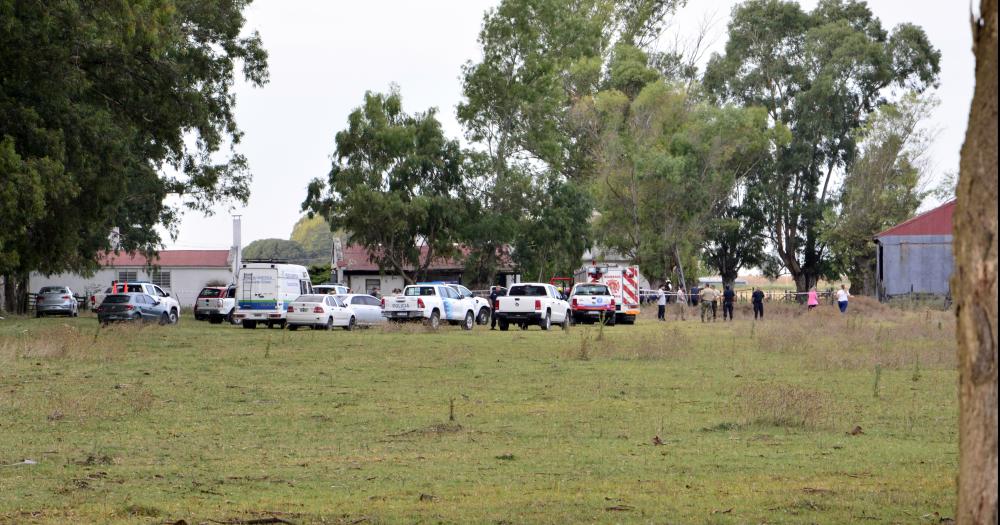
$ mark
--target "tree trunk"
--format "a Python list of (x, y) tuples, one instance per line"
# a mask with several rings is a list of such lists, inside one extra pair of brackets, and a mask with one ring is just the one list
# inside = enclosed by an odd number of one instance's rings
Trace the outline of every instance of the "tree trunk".
[(7, 312), (13, 314), (23, 314), (27, 312), (28, 296), (28, 291), (29, 279), (27, 275), (8, 274), (4, 276), (4, 307)]
[(965, 141), (961, 153), (960, 174), (954, 223), (954, 241), (955, 269), (951, 284), (956, 305), (959, 370), (959, 450), (958, 503), (957, 520), (958, 524), (996, 524), (998, 519), (997, 478), (997, 427), (998, 423), (997, 384), (997, 198), (998, 127), (997, 68), (997, 0), (981, 0), (981, 19), (974, 21), (972, 30), (976, 63), (976, 83)]

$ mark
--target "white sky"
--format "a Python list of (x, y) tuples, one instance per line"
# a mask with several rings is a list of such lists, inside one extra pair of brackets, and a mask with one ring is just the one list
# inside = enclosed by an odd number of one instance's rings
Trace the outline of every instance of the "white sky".
[[(485, 10), (498, 2), (487, 0), (371, 0), (364, 2), (334, 2), (319, 0), (256, 0), (247, 11), (247, 28), (258, 30), (269, 53), (270, 83), (259, 89), (238, 83), (236, 117), (245, 137), (239, 149), (247, 157), (253, 177), (248, 205), (231, 210), (221, 207), (212, 218), (189, 212), (184, 216), (176, 242), (167, 241), (167, 249), (226, 249), (232, 242), (230, 213), (243, 214), (243, 245), (260, 238), (287, 238), (298, 218), (309, 180), (327, 176), (336, 132), (345, 127), (348, 114), (361, 103), (365, 90), (386, 91), (392, 82), (400, 85), (405, 111), (414, 112), (437, 106), (446, 133), (457, 139), (462, 133), (453, 113), (461, 97), (461, 65), (480, 56), (476, 39)], [(974, 66), (969, 25), (969, 5), (937, 0), (873, 0), (868, 3), (887, 29), (906, 21), (922, 26), (942, 55), (939, 97), (942, 101), (929, 124), (940, 132), (930, 153), (934, 176), (958, 171), (959, 151), (962, 143), (974, 85)], [(673, 20), (669, 29), (683, 36), (693, 34), (706, 16), (714, 17), (714, 50), (723, 50), (729, 13), (737, 2), (730, 0), (691, 0)], [(801, 2), (808, 11), (817, 3), (809, 0)]]

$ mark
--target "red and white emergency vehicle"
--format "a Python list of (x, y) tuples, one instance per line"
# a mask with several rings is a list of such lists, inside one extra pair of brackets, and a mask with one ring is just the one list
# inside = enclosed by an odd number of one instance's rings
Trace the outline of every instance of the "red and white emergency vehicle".
[(598, 264), (593, 264), (584, 267), (577, 271), (574, 276), (577, 282), (601, 283), (607, 286), (615, 303), (615, 319), (616, 323), (634, 324), (640, 312), (639, 275), (639, 266), (613, 266)]

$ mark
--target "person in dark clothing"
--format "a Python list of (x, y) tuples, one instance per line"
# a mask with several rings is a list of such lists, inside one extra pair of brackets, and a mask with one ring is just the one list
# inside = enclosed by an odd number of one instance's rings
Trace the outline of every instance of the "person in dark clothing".
[(495, 307), (497, 300), (499, 296), (499, 286), (494, 286), (490, 288), (490, 292), (489, 296), (491, 312), (491, 330), (496, 330), (497, 319), (493, 311)]
[(696, 307), (699, 305), (701, 290), (701, 288), (697, 286), (693, 286), (690, 290), (690, 294), (689, 294), (691, 305)]
[(754, 314), (754, 319), (764, 319), (764, 308), (763, 301), (765, 296), (763, 291), (759, 288), (754, 288), (754, 291), (752, 293), (752, 303)]
[(723, 294), (723, 314), (724, 322), (728, 318), (729, 321), (733, 321), (733, 314), (735, 298), (735, 293), (729, 285), (726, 285)]

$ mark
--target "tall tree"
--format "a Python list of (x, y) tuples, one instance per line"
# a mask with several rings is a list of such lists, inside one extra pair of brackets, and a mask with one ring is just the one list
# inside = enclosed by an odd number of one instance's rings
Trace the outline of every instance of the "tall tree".
[(300, 218), (293, 227), (289, 240), (297, 242), (302, 248), (310, 264), (329, 264), (332, 259), (333, 243), (335, 233), (331, 231), (330, 226), (322, 216), (317, 215), (312, 217), (305, 216)]
[(896, 104), (887, 104), (878, 109), (856, 133), (855, 142), (859, 144), (857, 159), (848, 167), (843, 184), (835, 201), (838, 209), (829, 211), (826, 219), (829, 226), (822, 236), (830, 248), (832, 261), (835, 271), (846, 275), (851, 283), (851, 294), (875, 296), (875, 275), (876, 253), (872, 241), (874, 235), (913, 216), (925, 195), (922, 191), (926, 151), (933, 136), (920, 126), (922, 120), (928, 117), (937, 103), (934, 99), (910, 94)]
[(853, 161), (855, 154), (854, 131), (885, 101), (892, 88), (906, 88), (918, 93), (935, 84), (939, 70), (940, 54), (929, 42), (923, 30), (911, 24), (901, 24), (888, 33), (863, 1), (821, 0), (812, 12), (804, 12), (798, 3), (779, 0), (749, 0), (734, 9), (725, 54), (712, 56), (706, 69), (705, 82), (710, 92), (721, 101), (766, 108), (772, 121), (784, 123), (792, 132), (792, 141), (777, 152), (777, 160), (771, 170), (758, 172), (753, 184), (762, 188), (759, 206), (765, 216), (770, 243), (802, 292), (814, 286), (820, 277), (834, 274), (823, 239), (824, 215), (832, 204), (834, 176)]
[[(741, 269), (761, 266), (764, 262), (765, 248), (764, 223), (763, 216), (756, 207), (757, 198), (754, 194), (755, 189), (748, 187), (744, 180), (738, 182), (730, 197), (719, 204), (707, 221), (702, 257), (706, 265), (718, 273), (724, 285), (733, 286)], [(767, 160), (761, 159), (761, 165)]]
[[(90, 271), (97, 267), (97, 253), (110, 248), (109, 232), (118, 227), (121, 250), (152, 252), (161, 245), (157, 224), (172, 232), (183, 209), (212, 213), (221, 202), (248, 199), (250, 175), (244, 158), (234, 149), (242, 137), (233, 116), (235, 97), (231, 90), (241, 63), (243, 77), (255, 86), (267, 82), (266, 54), (256, 33), (242, 36), (247, 0), (111, 2), (63, 1), (57, 2), (0, 2), (0, 169), (0, 209), (4, 226), (0, 232), (0, 274), (4, 275), (6, 307), (16, 310), (23, 306), (29, 272)], [(228, 144), (228, 157), (219, 153)]]
[(998, 240), (997, 236), (998, 94), (998, 8), (996, 0), (980, 0), (980, 16), (972, 22), (973, 48), (976, 59), (975, 86), (965, 141), (961, 151), (960, 174), (954, 225), (955, 233), (954, 248), (956, 267), (951, 282), (956, 305), (960, 403), (958, 501), (957, 523), (962, 524), (996, 524), (998, 519), (998, 469), (997, 298)]
[(282, 260), (297, 264), (307, 264), (309, 260), (306, 252), (300, 244), (293, 240), (273, 238), (259, 239), (250, 243), (243, 249), (242, 256), (243, 260), (251, 260), (255, 259), (266, 260)]
[(404, 113), (400, 93), (395, 89), (387, 94), (366, 92), (363, 105), (348, 115), (348, 128), (337, 133), (333, 165), (327, 180), (315, 179), (310, 183), (303, 210), (324, 216), (332, 229), (343, 229), (351, 235), (352, 241), (365, 247), (381, 270), (403, 275), (410, 283), (424, 276), (435, 258), (453, 255), (465, 212), (464, 202), (459, 196), (464, 181), (463, 156), (457, 141), (446, 139), (433, 109), (413, 115)]

